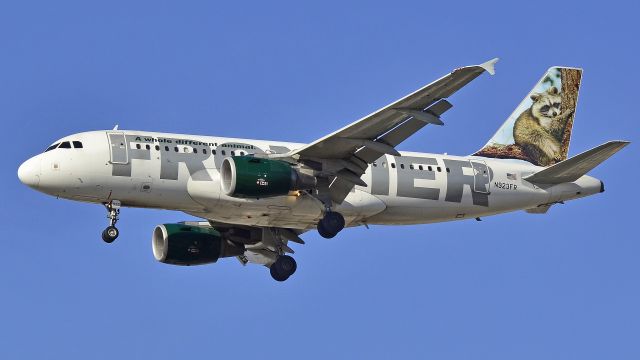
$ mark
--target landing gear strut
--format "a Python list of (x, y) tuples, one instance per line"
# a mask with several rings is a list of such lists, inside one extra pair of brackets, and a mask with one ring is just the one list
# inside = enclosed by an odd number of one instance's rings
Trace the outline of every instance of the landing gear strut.
[(324, 217), (317, 223), (317, 229), (320, 235), (325, 238), (333, 238), (345, 227), (345, 219), (340, 213), (332, 211), (331, 207), (333, 203), (329, 187), (329, 178), (319, 177), (317, 181), (316, 197), (324, 204), (325, 210)]
[(121, 206), (120, 201), (114, 200), (104, 205), (108, 212), (109, 226), (103, 230), (102, 235), (102, 239), (107, 243), (112, 243), (119, 235), (119, 230), (115, 226), (115, 225), (119, 219), (120, 207)]
[(320, 235), (325, 238), (332, 238), (336, 236), (345, 226), (345, 222), (344, 218), (340, 213), (331, 211), (327, 211), (322, 219), (318, 222), (317, 229)]
[(286, 255), (280, 255), (274, 263), (270, 267), (270, 273), (274, 280), (281, 282), (287, 280), (296, 271), (297, 267), (296, 261), (290, 256)]

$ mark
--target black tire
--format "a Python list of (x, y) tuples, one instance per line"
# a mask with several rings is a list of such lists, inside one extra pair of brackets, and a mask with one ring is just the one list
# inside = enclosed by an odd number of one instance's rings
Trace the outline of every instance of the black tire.
[(343, 230), (345, 226), (345, 220), (343, 216), (339, 213), (335, 212), (332, 213), (335, 218), (336, 218), (335, 220), (339, 229), (339, 231), (338, 232)]
[(317, 227), (318, 233), (324, 238), (329, 239), (334, 237), (338, 234), (337, 233), (333, 233), (327, 230), (324, 225), (323, 221), (322, 220), (318, 223)]
[(345, 222), (344, 217), (340, 213), (336, 212), (327, 212), (318, 224), (318, 233), (325, 238), (332, 238), (336, 236), (343, 228), (344, 230)]
[(326, 225), (328, 225), (327, 228), (336, 233), (340, 232), (344, 227), (345, 226), (345, 222), (344, 218), (340, 213), (336, 212), (328, 212), (323, 219), (324, 220)]
[(119, 235), (119, 230), (114, 226), (110, 226), (105, 229), (104, 229), (102, 233), (102, 237), (103, 241), (107, 243), (111, 243), (116, 240)]
[(288, 276), (281, 274), (278, 268), (279, 267), (275, 265), (277, 264), (275, 263), (271, 265), (270, 269), (270, 273), (273, 279), (277, 281), (282, 282), (288, 279)]
[(286, 255), (282, 255), (277, 258), (276, 264), (278, 264), (278, 268), (281, 273), (287, 274), (287, 278), (288, 277), (294, 274), (297, 269), (297, 264), (295, 260), (290, 256)]
[(286, 255), (282, 255), (270, 266), (270, 273), (273, 278), (277, 281), (281, 282), (287, 280), (290, 276), (294, 274), (297, 269), (297, 264), (295, 260), (290, 256)]

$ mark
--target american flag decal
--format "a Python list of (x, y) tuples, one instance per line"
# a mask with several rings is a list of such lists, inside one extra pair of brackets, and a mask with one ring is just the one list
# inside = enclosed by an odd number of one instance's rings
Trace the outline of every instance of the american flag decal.
[(516, 174), (512, 173), (507, 173), (507, 179), (512, 180), (517, 180), (517, 178)]

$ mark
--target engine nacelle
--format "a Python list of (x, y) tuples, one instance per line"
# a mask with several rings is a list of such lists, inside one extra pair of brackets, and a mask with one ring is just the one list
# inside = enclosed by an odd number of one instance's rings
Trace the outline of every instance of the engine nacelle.
[(286, 195), (291, 191), (312, 189), (315, 185), (315, 177), (300, 173), (288, 163), (283, 161), (266, 159), (247, 156), (235, 156), (224, 159), (220, 170), (221, 178), (221, 186), (224, 193), (229, 196), (236, 197), (268, 197)]
[(186, 224), (163, 224), (157, 226), (154, 230), (152, 237), (152, 246), (155, 259), (163, 263), (175, 265), (181, 265), (185, 266), (215, 263), (219, 258), (223, 257), (238, 256), (244, 254), (244, 249), (242, 245), (236, 244), (224, 239), (218, 231), (210, 227), (185, 225)]

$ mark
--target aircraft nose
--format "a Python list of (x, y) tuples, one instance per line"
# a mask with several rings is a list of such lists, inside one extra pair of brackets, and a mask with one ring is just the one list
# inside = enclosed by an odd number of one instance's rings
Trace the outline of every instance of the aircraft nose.
[(38, 187), (40, 180), (40, 158), (36, 157), (33, 157), (21, 164), (18, 170), (18, 177), (22, 183), (30, 187)]

